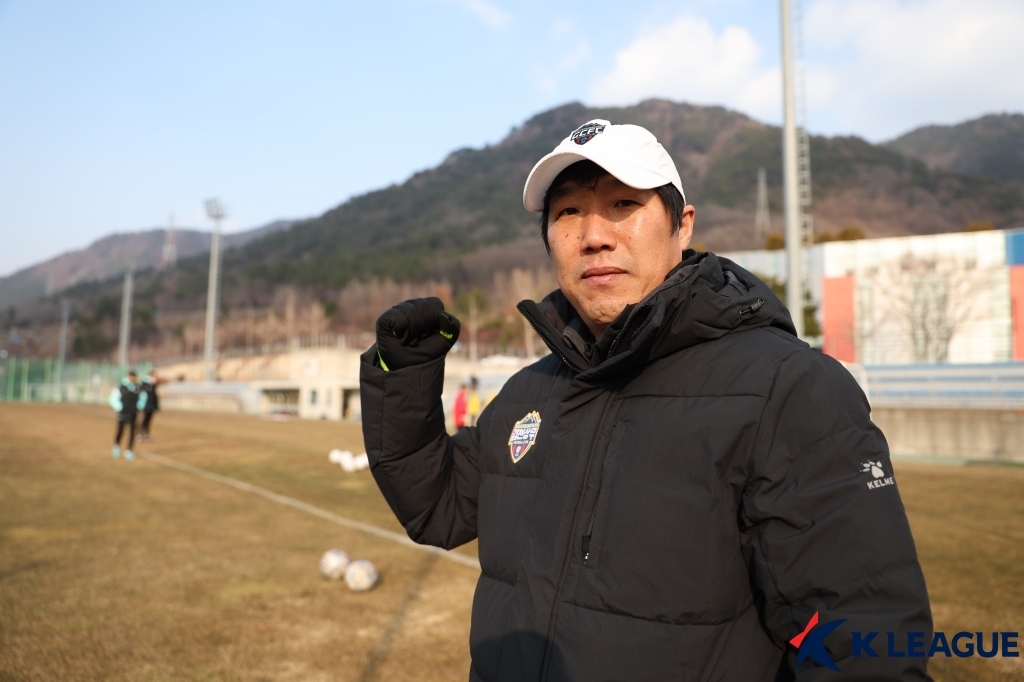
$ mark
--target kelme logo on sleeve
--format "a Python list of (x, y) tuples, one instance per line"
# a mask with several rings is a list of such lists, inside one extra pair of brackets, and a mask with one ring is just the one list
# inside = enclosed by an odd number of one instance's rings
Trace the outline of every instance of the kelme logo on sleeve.
[(509, 438), (510, 453), (513, 463), (518, 463), (527, 453), (535, 443), (541, 422), (541, 415), (536, 411), (532, 411), (514, 424)]
[(862, 463), (861, 473), (870, 473), (872, 478), (867, 483), (868, 489), (875, 489), (888, 486), (895, 484), (894, 477), (886, 475), (881, 461), (869, 461)]

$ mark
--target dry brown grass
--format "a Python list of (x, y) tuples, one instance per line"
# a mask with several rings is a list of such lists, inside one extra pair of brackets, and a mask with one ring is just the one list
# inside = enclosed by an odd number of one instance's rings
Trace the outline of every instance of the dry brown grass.
[[(467, 677), (469, 617), (475, 571), (442, 559), (342, 527), (250, 494), (147, 461), (111, 461), (108, 448), (113, 424), (108, 410), (88, 407), (0, 404), (0, 680), (449, 680)], [(1024, 469), (899, 463), (897, 472), (931, 593), (939, 630), (1021, 630), (1024, 602)], [(255, 418), (164, 412), (157, 416), (154, 442), (145, 449), (289, 495), (341, 515), (401, 531), (368, 474), (344, 475), (325, 458), (332, 446), (362, 451), (358, 426), (323, 422), (272, 422)], [(334, 545), (375, 562), (384, 577), (376, 591), (360, 595), (321, 578), (315, 567), (320, 554)], [(932, 668), (937, 680), (947, 682), (1024, 680), (1022, 659), (936, 659)]]
[[(957, 466), (897, 462), (898, 482), (913, 530), (932, 604), (935, 628), (948, 634), (960, 631), (1022, 631), (1024, 624), (1024, 468), (997, 466)], [(947, 682), (1005, 682), (1024, 679), (1024, 658), (990, 659), (973, 658), (948, 660), (941, 657), (933, 659), (930, 669), (936, 680)]]
[[(103, 409), (4, 404), (0, 408), (0, 680), (448, 680), (466, 677), (470, 607), (476, 576), (474, 570), (334, 524), (238, 490), (143, 460), (130, 463), (109, 458), (111, 416)], [(272, 488), (341, 514), (400, 530), (368, 474), (344, 475), (325, 459), (329, 447), (360, 448), (359, 427), (318, 422), (280, 423), (236, 417), (164, 413), (157, 415), (152, 450)], [(320, 553), (335, 546), (375, 562), (383, 577), (378, 589), (366, 594), (351, 593), (341, 584), (323, 580), (316, 569)]]

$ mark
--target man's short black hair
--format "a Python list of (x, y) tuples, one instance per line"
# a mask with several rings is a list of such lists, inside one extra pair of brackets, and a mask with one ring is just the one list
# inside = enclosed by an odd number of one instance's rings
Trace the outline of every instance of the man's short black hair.
[[(550, 247), (547, 233), (550, 203), (553, 191), (568, 183), (573, 183), (582, 187), (594, 188), (601, 177), (611, 174), (602, 167), (590, 160), (581, 160), (569, 166), (559, 173), (552, 182), (545, 195), (543, 208), (540, 221), (541, 234), (546, 250), (550, 253)], [(655, 189), (668, 213), (673, 227), (672, 233), (675, 234), (680, 228), (685, 204), (682, 194), (673, 184), (669, 183)]]

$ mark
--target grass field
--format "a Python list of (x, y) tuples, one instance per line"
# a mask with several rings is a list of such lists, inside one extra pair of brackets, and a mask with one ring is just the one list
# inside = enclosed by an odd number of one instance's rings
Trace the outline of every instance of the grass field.
[[(109, 410), (93, 407), (0, 404), (0, 680), (465, 680), (467, 673), (470, 606), (477, 572), (471, 568), (330, 522), (258, 496), (145, 460), (130, 463), (109, 458), (112, 419)], [(932, 597), (938, 630), (1021, 630), (1024, 623), (1024, 468), (960, 467), (900, 462), (896, 469)], [(254, 484), (353, 519), (402, 532), (367, 473), (344, 474), (326, 458), (333, 446), (362, 452), (358, 425), (303, 421), (281, 422), (223, 415), (164, 412), (157, 415), (154, 441), (138, 448)], [(383, 574), (379, 587), (366, 595), (350, 593), (342, 584), (324, 581), (316, 569), (320, 554), (333, 546), (373, 561)], [(950, 682), (1024, 680), (1022, 659), (936, 659), (931, 669), (937, 681)], [(475, 546), (458, 550), (473, 556)]]

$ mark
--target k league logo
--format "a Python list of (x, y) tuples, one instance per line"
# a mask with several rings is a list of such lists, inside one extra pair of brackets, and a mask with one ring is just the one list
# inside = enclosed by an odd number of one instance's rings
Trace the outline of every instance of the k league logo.
[[(983, 658), (992, 658), (1000, 654), (1005, 658), (1019, 658), (1018, 643), (1019, 632), (958, 632), (949, 637), (942, 631), (933, 631), (930, 642), (926, 632), (874, 632), (854, 631), (849, 633), (851, 658), (934, 658), (938, 656), (964, 658), (976, 656)], [(825, 639), (847, 620), (841, 619), (820, 623), (817, 610), (803, 630), (788, 642), (799, 650), (796, 663), (798, 668), (809, 659), (826, 668), (841, 672), (825, 646)]]

